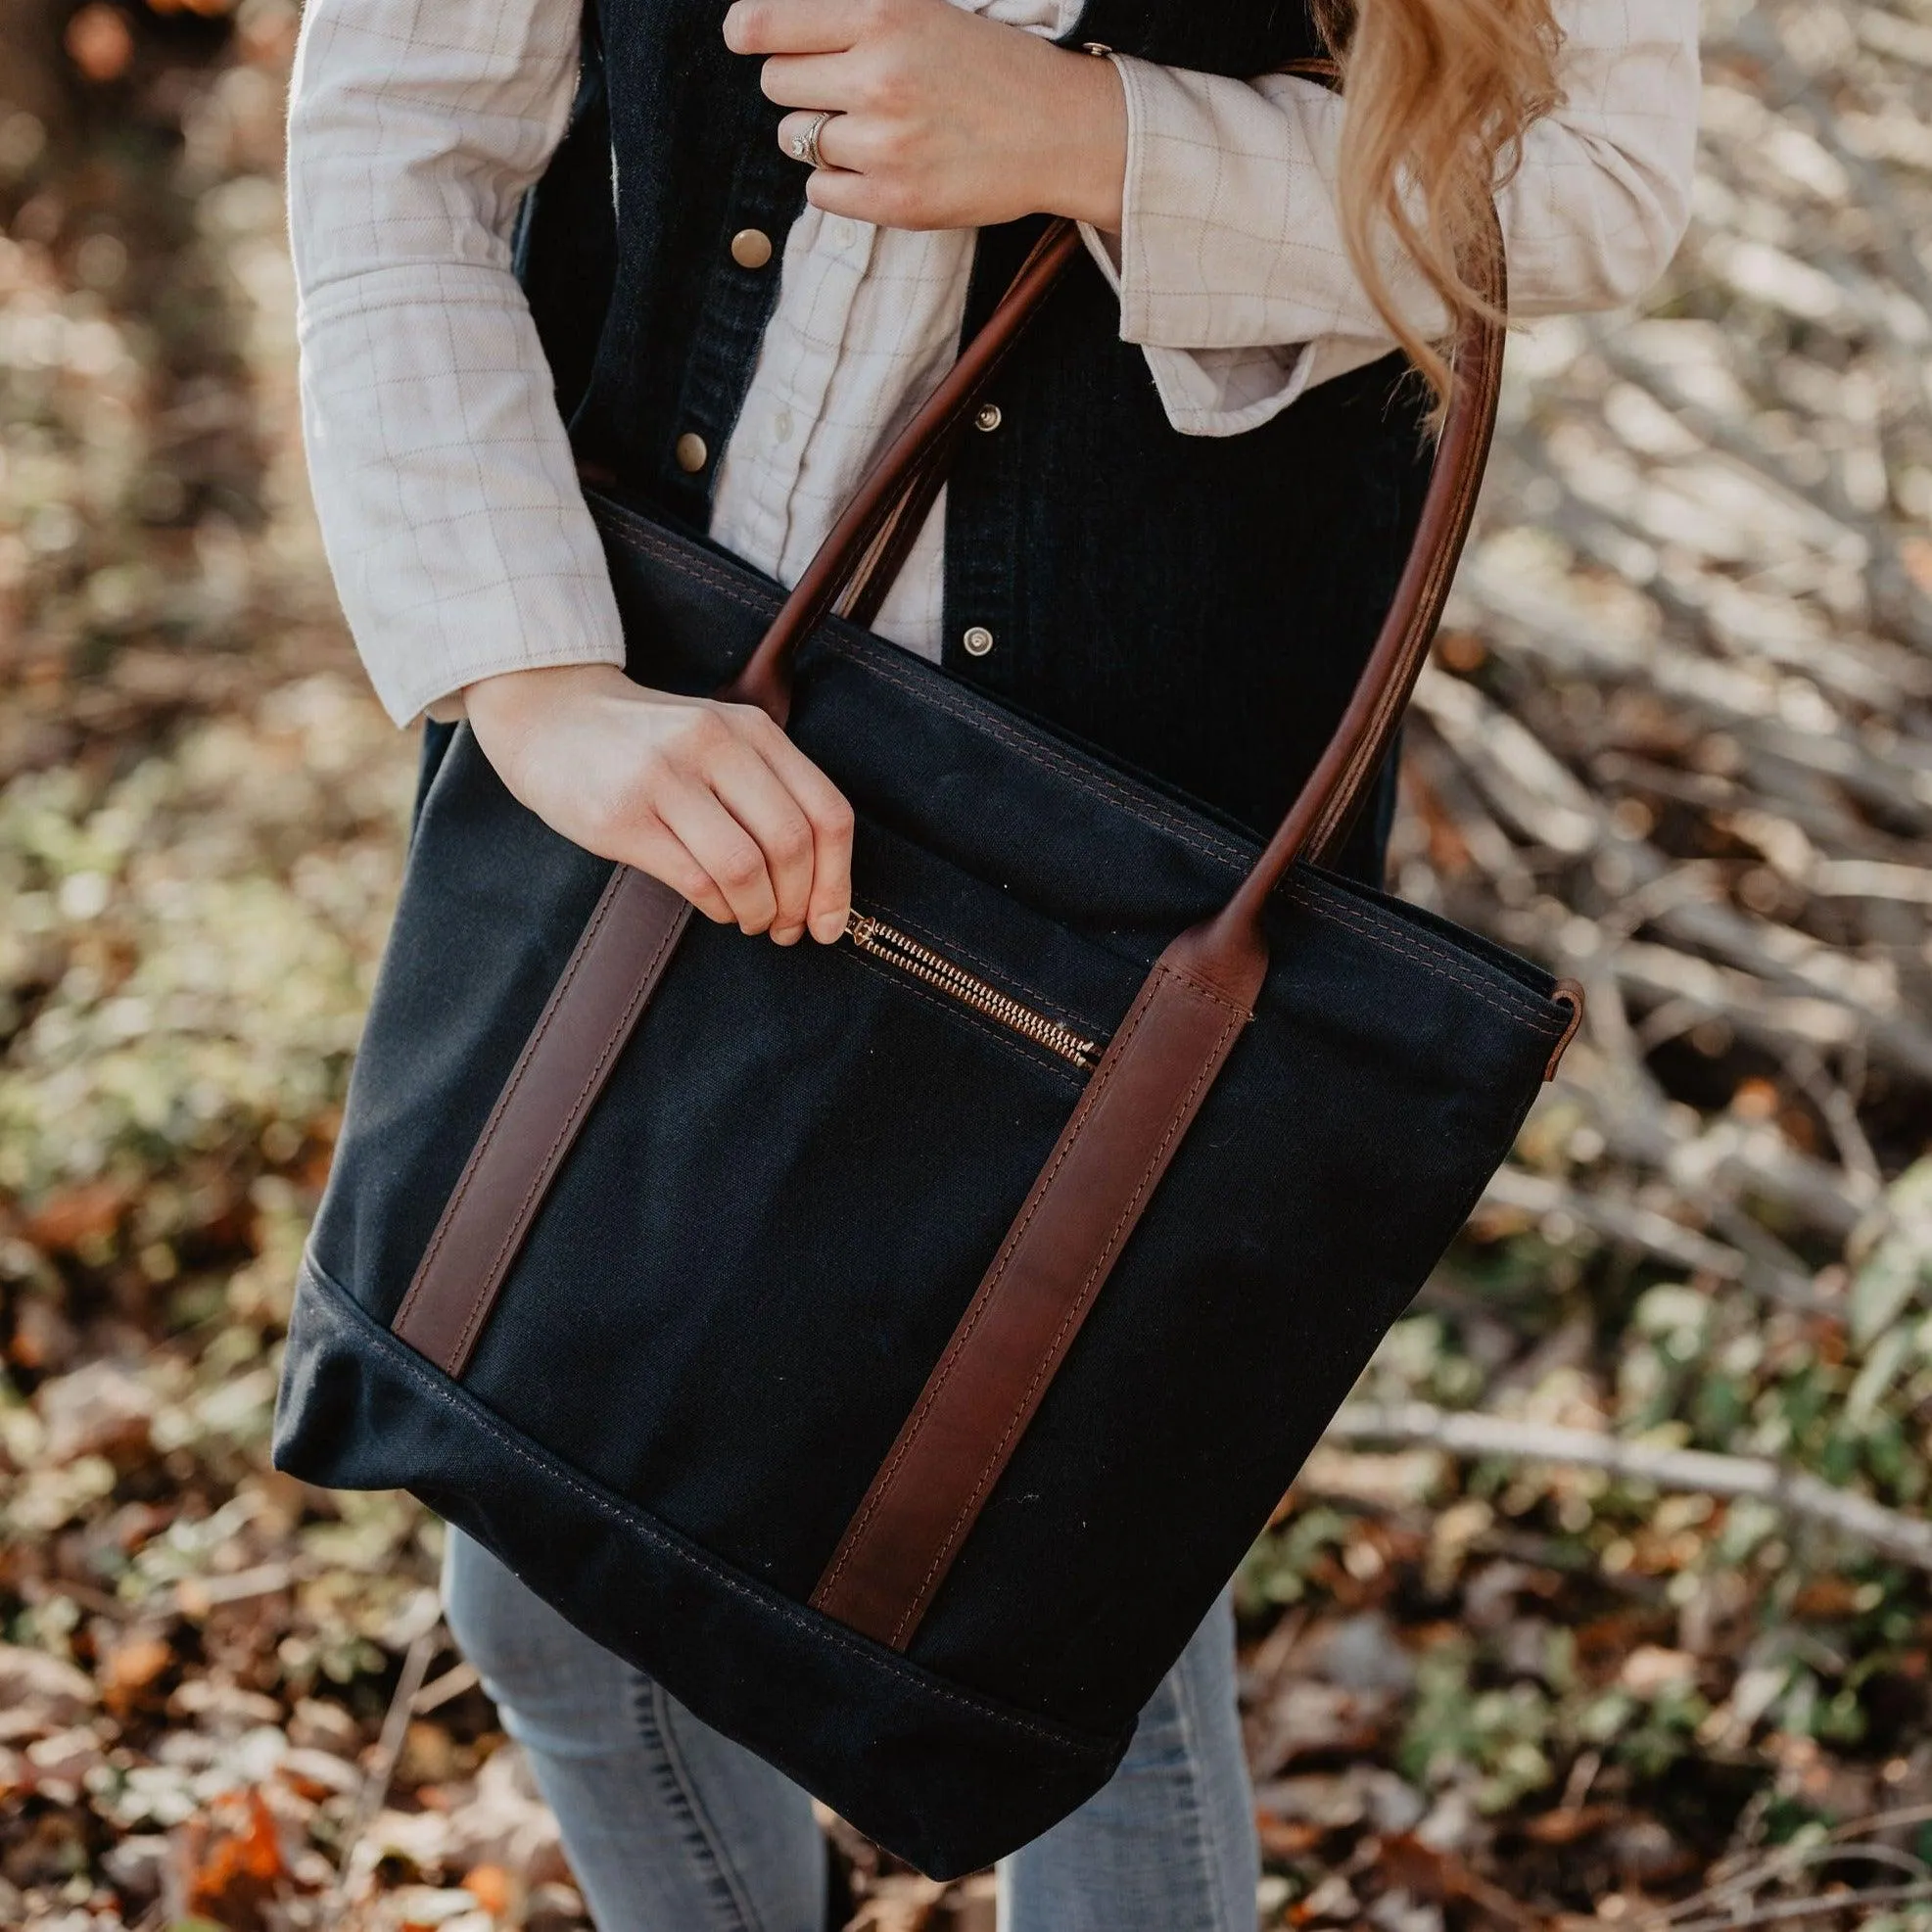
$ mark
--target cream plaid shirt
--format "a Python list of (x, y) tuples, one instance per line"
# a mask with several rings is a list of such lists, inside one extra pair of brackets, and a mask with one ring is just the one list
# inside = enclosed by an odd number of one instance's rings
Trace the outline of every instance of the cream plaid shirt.
[[(560, 139), (577, 77), (581, 0), (308, 0), (294, 77), (289, 170), (306, 439), (316, 504), (343, 606), (379, 694), (399, 723), (449, 703), (466, 683), (509, 669), (624, 659), (617, 611), (533, 325), (509, 266), (508, 233), (519, 202)], [(1122, 339), (1142, 346), (1170, 421), (1181, 434), (1230, 436), (1267, 420), (1307, 388), (1386, 353), (1390, 340), (1346, 260), (1334, 202), (1341, 103), (1319, 85), (1285, 75), (1232, 81), (1118, 57), (1130, 123), (1122, 235), (1087, 241), (1119, 293)], [(795, 582), (879, 446), (925, 395), (955, 353), (972, 256), (971, 233), (881, 230), (808, 209), (787, 236), (777, 304), (738, 423), (719, 462), (712, 530), (718, 541), (781, 581)], [(1557, 0), (1566, 32), (1564, 104), (1531, 131), (1502, 206), (1515, 314), (1611, 307), (1636, 298), (1666, 264), (1687, 217), (1699, 84), (1695, 0)], [(908, 647), (937, 656), (942, 623), (942, 497), (876, 624)], [(1017, 27), (1059, 36), (1075, 23), (1080, 0), (952, 0)], [(1391, 266), (1405, 312), (1430, 320), (1428, 301)]]

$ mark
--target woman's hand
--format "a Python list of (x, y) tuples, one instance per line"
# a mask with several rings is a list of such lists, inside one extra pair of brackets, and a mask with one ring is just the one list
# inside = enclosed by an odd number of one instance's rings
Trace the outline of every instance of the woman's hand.
[(687, 898), (707, 917), (789, 945), (809, 932), (824, 944), (840, 937), (850, 909), (851, 808), (829, 780), (756, 707), (677, 696), (639, 687), (611, 665), (536, 668), (480, 681), (465, 689), (467, 716), (481, 746), (511, 792), (555, 830), (592, 852), (649, 873)]
[(810, 177), (808, 199), (820, 209), (880, 225), (914, 229), (980, 227), (1038, 212), (1074, 216), (1109, 233), (1119, 230), (1126, 156), (1126, 114), (1123, 93), (1111, 62), (1061, 48), (1032, 33), (968, 13), (945, 0), (735, 0), (724, 19), (726, 43), (738, 53), (767, 55), (761, 83), (768, 98), (797, 111), (781, 120), (778, 138), (787, 151), (819, 111), (834, 111), (819, 137), (825, 165)]

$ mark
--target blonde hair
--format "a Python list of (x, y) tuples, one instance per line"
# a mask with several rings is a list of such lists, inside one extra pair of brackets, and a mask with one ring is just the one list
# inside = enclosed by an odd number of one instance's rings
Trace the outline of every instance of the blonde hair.
[(1347, 104), (1339, 155), (1342, 233), (1364, 289), (1441, 404), (1446, 401), (1452, 373), (1439, 345), (1424, 339), (1394, 307), (1379, 246), (1391, 236), (1449, 313), (1450, 333), (1471, 317), (1496, 311), (1466, 272), (1489, 219), (1488, 205), (1516, 163), (1524, 131), (1561, 99), (1556, 71), (1562, 39), (1550, 0), (1312, 0), (1316, 23), (1339, 68)]

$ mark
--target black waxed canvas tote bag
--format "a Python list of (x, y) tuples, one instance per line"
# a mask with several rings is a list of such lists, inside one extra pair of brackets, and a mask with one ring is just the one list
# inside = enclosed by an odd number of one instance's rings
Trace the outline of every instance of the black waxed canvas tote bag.
[(1110, 1777), (1143, 1706), (1202, 1620), (1371, 1354), (1464, 1221), (1581, 1015), (1577, 989), (1442, 920), (1322, 869), (1393, 734), (1460, 552), (1494, 416), (1501, 330), (1469, 328), (1413, 555), (1348, 712), (1287, 821), (1266, 846), (863, 629), (989, 379), (1080, 244), (1057, 223), (938, 393), (889, 452), (791, 596), (713, 547), (594, 497), (639, 683), (763, 703), (857, 810), (852, 926), (837, 946), (779, 947), (699, 919), (669, 889), (560, 838), (511, 797), (464, 728), (430, 771), (333, 1169), (297, 1290), (277, 1427), (277, 1466), (321, 1485), (407, 1488), (482, 1542), (570, 1620), (912, 1863), (939, 1877), (981, 1866), (1052, 1826)]

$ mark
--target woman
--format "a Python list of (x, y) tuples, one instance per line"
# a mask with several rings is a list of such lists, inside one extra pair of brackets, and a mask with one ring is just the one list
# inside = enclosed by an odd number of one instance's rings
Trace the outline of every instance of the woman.
[[(874, 623), (880, 632), (1251, 825), (1271, 825), (1316, 758), (1362, 660), (1407, 546), (1428, 460), (1419, 432), (1428, 399), (1392, 344), (1442, 386), (1435, 343), (1476, 302), (1455, 264), (1498, 180), (1516, 315), (1610, 306), (1637, 295), (1667, 260), (1684, 219), (1696, 103), (1695, 7), (1673, 0), (1368, 0), (1289, 6), (1257, 0), (309, 0), (292, 108), (291, 181), (306, 428), (317, 501), (345, 607), (381, 696), (398, 721), (466, 719), (508, 787), (559, 832), (666, 880), (707, 915), (784, 944), (836, 941), (846, 924), (852, 816), (832, 785), (757, 710), (650, 692), (627, 682), (616, 606), (579, 476), (615, 487), (793, 583), (881, 445), (929, 390), (1051, 213), (1082, 222), (1093, 263), (1062, 285), (1008, 368)], [(562, 1622), (476, 1545), (451, 1534), (449, 1619), (529, 1754), (600, 1926), (811, 1932), (822, 1920), (825, 1858), (806, 1796)], [(1251, 1926), (1256, 1858), (1235, 1718), (1231, 1620), (1220, 1606), (1156, 1695), (1112, 1785), (1002, 1868), (1003, 1922), (1015, 1932)], [(1348, 99), (1288, 68), (1340, 51)], [(1384, 826), (1368, 824), (1349, 863), (1373, 875)]]

